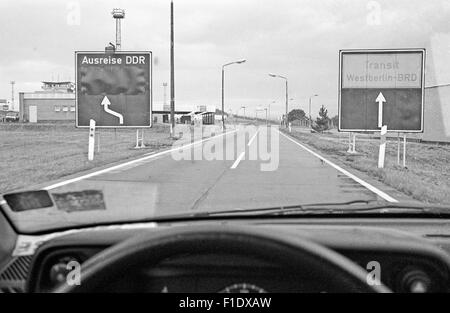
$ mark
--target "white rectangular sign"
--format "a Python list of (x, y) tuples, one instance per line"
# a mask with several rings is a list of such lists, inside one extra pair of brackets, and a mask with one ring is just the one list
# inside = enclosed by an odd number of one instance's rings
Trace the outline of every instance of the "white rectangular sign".
[(421, 88), (422, 82), (422, 61), (423, 55), (420, 53), (394, 53), (386, 54), (362, 53), (360, 54), (344, 54), (342, 57), (342, 88)]

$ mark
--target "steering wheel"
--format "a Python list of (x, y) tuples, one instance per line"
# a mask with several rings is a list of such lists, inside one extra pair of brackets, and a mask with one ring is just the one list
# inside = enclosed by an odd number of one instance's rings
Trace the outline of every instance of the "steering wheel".
[(156, 232), (148, 232), (124, 241), (101, 252), (85, 262), (81, 268), (81, 285), (73, 285), (63, 284), (53, 291), (60, 293), (77, 293), (98, 292), (104, 290), (109, 282), (125, 277), (129, 273), (141, 266), (155, 266), (162, 261), (170, 257), (185, 254), (220, 253), (229, 253), (251, 257), (270, 262), (294, 274), (309, 273), (326, 284), (325, 288), (338, 292), (367, 292), (371, 293), (390, 292), (388, 288), (383, 285), (369, 285), (366, 281), (367, 272), (347, 258), (329, 249), (312, 242), (304, 238), (290, 234), (272, 233), (257, 227), (250, 227), (219, 225), (200, 225), (198, 226), (162, 228)]

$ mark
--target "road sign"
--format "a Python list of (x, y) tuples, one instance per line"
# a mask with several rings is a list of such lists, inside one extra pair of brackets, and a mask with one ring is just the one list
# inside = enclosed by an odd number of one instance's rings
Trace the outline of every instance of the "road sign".
[(403, 49), (399, 50), (340, 50), (339, 100), (339, 131), (381, 131), (382, 126), (386, 126), (390, 132), (423, 132), (424, 108), (424, 81), (425, 49)]
[(90, 119), (95, 120), (97, 128), (137, 128), (152, 127), (152, 52), (132, 52), (119, 51), (115, 52), (75, 52), (76, 74), (76, 127), (89, 127)]

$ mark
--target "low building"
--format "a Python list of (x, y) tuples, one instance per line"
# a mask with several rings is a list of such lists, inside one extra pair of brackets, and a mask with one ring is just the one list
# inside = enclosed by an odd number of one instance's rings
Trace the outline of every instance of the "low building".
[(0, 111), (7, 111), (9, 110), (9, 106), (7, 100), (5, 99), (0, 99)]
[(9, 106), (7, 104), (7, 100), (5, 99), (0, 99), (0, 122), (5, 122), (5, 118), (7, 113), (9, 109)]
[[(50, 82), (44, 81), (42, 86), (42, 90), (33, 92), (19, 92), (19, 116), (21, 122), (52, 122), (71, 121), (75, 122), (76, 113), (75, 100), (74, 84), (70, 82)], [(193, 121), (194, 117), (201, 116), (203, 124), (214, 124), (214, 118), (216, 110), (215, 106), (176, 104), (175, 118), (177, 123), (189, 123)], [(170, 106), (159, 103), (153, 103), (153, 123), (170, 123)]]
[[(215, 106), (193, 105), (189, 105), (177, 104), (174, 112), (175, 116), (176, 123), (186, 124), (186, 123), (190, 124), (197, 118), (201, 117), (203, 125), (214, 124), (214, 120), (215, 112), (216, 111)], [(156, 103), (157, 104), (153, 104), (153, 123), (170, 123), (170, 106)]]
[(438, 142), (450, 142), (450, 84), (440, 85), (430, 86), (425, 88), (424, 133), (420, 136), (423, 141)]
[(50, 122), (75, 121), (75, 101), (74, 84), (71, 82), (50, 82), (44, 81), (42, 86), (42, 90), (33, 92), (19, 92), (19, 118), (21, 122)]

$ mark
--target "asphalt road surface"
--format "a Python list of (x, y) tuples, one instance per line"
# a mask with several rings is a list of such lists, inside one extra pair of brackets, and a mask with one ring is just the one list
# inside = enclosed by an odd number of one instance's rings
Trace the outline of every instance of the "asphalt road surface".
[[(344, 168), (334, 161), (311, 150), (300, 143), (275, 129), (271, 131), (264, 131), (268, 127), (255, 127), (250, 130), (243, 125), (239, 125), (225, 133), (183, 148), (175, 148), (168, 152), (159, 153), (126, 163), (58, 181), (45, 187), (52, 193), (87, 190), (103, 190), (108, 210), (136, 210), (148, 212), (149, 217), (156, 215), (168, 215), (182, 213), (236, 209), (260, 208), (300, 204), (343, 202), (355, 200), (386, 200), (391, 202), (409, 200), (394, 190), (361, 174)], [(275, 143), (270, 164), (267, 157), (250, 160), (251, 152), (259, 149), (267, 137), (271, 138), (267, 146)], [(205, 150), (214, 151), (214, 155), (230, 156), (226, 159), (205, 159)], [(229, 139), (246, 144), (238, 145), (226, 144)], [(272, 170), (262, 170), (261, 164), (272, 165)], [(185, 156), (180, 161), (180, 155)]]

